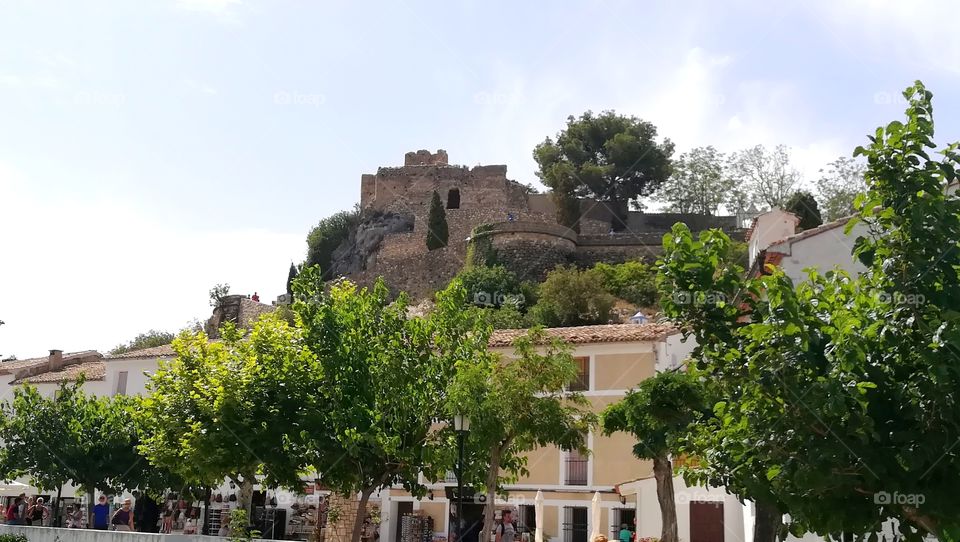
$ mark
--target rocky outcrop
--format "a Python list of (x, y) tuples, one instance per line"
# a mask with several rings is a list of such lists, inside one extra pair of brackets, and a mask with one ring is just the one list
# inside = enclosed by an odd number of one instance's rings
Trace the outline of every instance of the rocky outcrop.
[(391, 212), (365, 214), (358, 225), (332, 254), (331, 272), (334, 277), (356, 274), (364, 270), (375, 262), (377, 253), (384, 238), (389, 234), (411, 232), (414, 228), (414, 216), (410, 214), (403, 214)]

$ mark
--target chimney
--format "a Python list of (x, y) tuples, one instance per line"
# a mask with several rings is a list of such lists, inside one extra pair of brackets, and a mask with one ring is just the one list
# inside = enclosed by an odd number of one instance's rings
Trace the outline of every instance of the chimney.
[(63, 367), (63, 354), (62, 350), (51, 349), (49, 352), (49, 371), (60, 371)]

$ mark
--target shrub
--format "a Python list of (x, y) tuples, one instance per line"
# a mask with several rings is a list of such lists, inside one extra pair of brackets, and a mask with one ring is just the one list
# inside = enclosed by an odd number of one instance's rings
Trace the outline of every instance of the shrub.
[(4, 534), (0, 534), (0, 542), (28, 542), (28, 538), (22, 534), (12, 534), (6, 533)]
[(155, 330), (151, 330), (138, 335), (128, 343), (119, 345), (110, 350), (110, 354), (115, 355), (137, 350), (171, 344), (175, 337), (174, 333)]
[(359, 222), (359, 208), (348, 211), (341, 211), (321, 220), (308, 234), (307, 238), (308, 250), (305, 266), (319, 265), (322, 272), (326, 275), (331, 268), (333, 253), (349, 235)]
[(531, 318), (534, 323), (550, 327), (561, 327), (607, 323), (614, 303), (614, 298), (603, 289), (601, 275), (593, 270), (581, 271), (573, 267), (559, 266), (548, 274), (545, 281), (541, 284), (538, 292), (539, 298), (536, 305), (531, 309)]
[(600, 279), (604, 290), (610, 294), (634, 304), (646, 307), (656, 306), (658, 301), (658, 291), (656, 285), (656, 268), (638, 261), (629, 261), (624, 263), (614, 265), (603, 263), (596, 264), (593, 270)]
[(462, 282), (468, 294), (468, 299), (475, 304), (485, 306), (498, 306), (502, 304), (503, 296), (519, 297), (521, 292), (519, 282), (514, 274), (501, 265), (491, 267), (481, 266), (471, 267), (461, 271), (458, 277)]
[(435, 190), (431, 200), (428, 218), (426, 244), (428, 250), (433, 250), (447, 246), (449, 234), (445, 211), (439, 195)]
[(497, 265), (499, 262), (497, 253), (493, 246), (491, 236), (485, 235), (493, 230), (493, 224), (482, 224), (477, 226), (472, 230), (468, 244), (465, 261), (465, 267), (484, 266), (491, 267)]
[(508, 303), (499, 308), (477, 308), (490, 325), (495, 329), (516, 329), (529, 327), (530, 323), (526, 315), (523, 314), (515, 304)]

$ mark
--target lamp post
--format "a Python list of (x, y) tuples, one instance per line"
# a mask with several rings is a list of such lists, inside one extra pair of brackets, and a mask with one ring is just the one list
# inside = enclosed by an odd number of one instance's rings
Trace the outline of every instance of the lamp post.
[(462, 414), (456, 414), (454, 417), (454, 428), (456, 433), (458, 445), (457, 484), (458, 484), (457, 497), (457, 521), (456, 542), (461, 542), (464, 523), (464, 518), (462, 506), (463, 482), (464, 456), (465, 439), (470, 429), (470, 419)]

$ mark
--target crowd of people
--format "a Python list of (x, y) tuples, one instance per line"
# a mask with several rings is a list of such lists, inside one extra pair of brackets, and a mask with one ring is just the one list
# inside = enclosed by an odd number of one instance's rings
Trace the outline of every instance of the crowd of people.
[(42, 497), (28, 497), (22, 493), (8, 506), (4, 516), (8, 524), (21, 525), (47, 525), (51, 514), (49, 507), (46, 505)]

